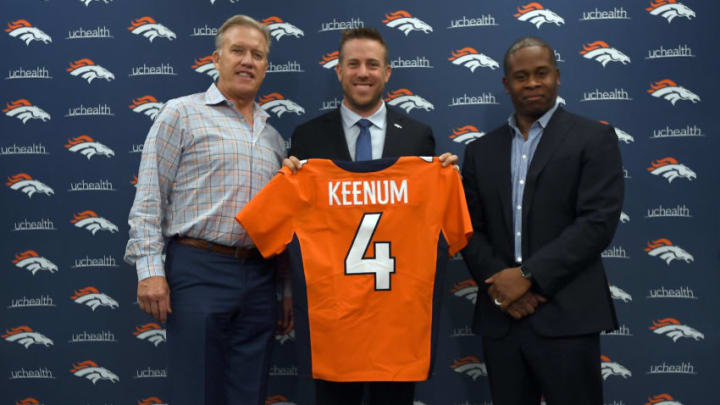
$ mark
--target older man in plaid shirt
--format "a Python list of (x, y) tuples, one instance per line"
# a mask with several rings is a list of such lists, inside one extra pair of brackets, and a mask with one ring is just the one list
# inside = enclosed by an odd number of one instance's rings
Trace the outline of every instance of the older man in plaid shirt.
[[(130, 235), (124, 260), (136, 266), (138, 277), (138, 301), (140, 308), (160, 322), (167, 322), (171, 403), (176, 404), (264, 404), (270, 355), (269, 350), (277, 318), (274, 276), (275, 261), (263, 259), (242, 227), (232, 218), (274, 176), (286, 154), (285, 144), (279, 133), (266, 122), (269, 116), (254, 101), (267, 69), (270, 37), (266, 28), (250, 17), (238, 15), (227, 20), (218, 31), (213, 59), (220, 78), (205, 91), (168, 101), (152, 126), (145, 142), (139, 172), (136, 197), (129, 216)], [(292, 326), (290, 298), (286, 287), (280, 328), (286, 333)]]

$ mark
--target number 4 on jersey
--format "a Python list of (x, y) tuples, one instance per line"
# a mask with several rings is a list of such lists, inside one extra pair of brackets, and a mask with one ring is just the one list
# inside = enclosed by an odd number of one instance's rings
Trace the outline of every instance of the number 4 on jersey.
[(368, 258), (363, 257), (368, 248), (381, 217), (383, 213), (365, 213), (363, 217), (352, 243), (345, 260), (345, 274), (351, 275), (370, 274), (375, 274), (375, 290), (391, 290), (391, 274), (395, 272), (395, 258), (391, 256), (390, 250), (391, 246), (391, 242), (374, 242), (374, 257)]

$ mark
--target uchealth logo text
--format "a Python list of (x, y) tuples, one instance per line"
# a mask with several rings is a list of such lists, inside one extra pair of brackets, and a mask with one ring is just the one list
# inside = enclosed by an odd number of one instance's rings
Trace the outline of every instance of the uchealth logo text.
[(674, 106), (679, 100), (690, 101), (694, 104), (701, 101), (700, 97), (691, 91), (679, 85), (671, 79), (664, 79), (651, 84), (647, 92), (654, 97), (664, 99), (670, 102)]
[(405, 88), (403, 88), (389, 92), (385, 100), (388, 104), (402, 109), (409, 114), (414, 109), (421, 109), (427, 111), (434, 110), (434, 106), (428, 101), (422, 97)]
[(58, 267), (49, 260), (44, 257), (39, 256), (39, 254), (33, 250), (27, 250), (21, 253), (17, 253), (12, 261), (15, 266), (19, 268), (27, 271), (33, 274), (33, 277), (37, 272), (46, 271), (52, 274), (58, 271)]
[(94, 311), (99, 307), (107, 307), (111, 309), (115, 309), (119, 307), (119, 303), (111, 297), (101, 292), (96, 288), (92, 286), (89, 286), (75, 291), (74, 294), (69, 298), (76, 303), (87, 306)]
[(284, 63), (277, 64), (269, 60), (268, 65), (267, 72), (268, 74), (273, 73), (299, 73), (304, 72), (300, 63), (295, 60), (291, 60)]
[(660, 238), (649, 242), (648, 241), (647, 246), (644, 250), (650, 256), (659, 258), (666, 262), (667, 265), (670, 265), (672, 261), (690, 263), (694, 261), (694, 257), (684, 249), (674, 244), (668, 238)]
[(111, 255), (105, 255), (101, 257), (91, 257), (87, 255), (82, 258), (75, 259), (73, 266), (71, 268), (75, 269), (88, 268), (104, 268), (119, 267), (117, 260)]
[(682, 338), (692, 339), (696, 341), (704, 339), (704, 334), (689, 326), (681, 323), (676, 318), (665, 318), (653, 322), (652, 326), (648, 327), (656, 334), (663, 335), (671, 339), (675, 342)]
[(265, 405), (296, 405), (296, 403), (292, 402), (286, 397), (282, 395), (275, 395), (268, 397), (265, 402)]
[(482, 362), (475, 356), (470, 355), (457, 359), (456, 358), (450, 368), (457, 373), (469, 376), (475, 381), (480, 377), (487, 376), (487, 372), (486, 365)]
[(472, 105), (498, 105), (497, 99), (492, 93), (488, 92), (484, 92), (477, 96), (472, 96), (465, 94), (462, 96), (452, 98), (450, 103), (447, 107), (454, 107)]
[(98, 216), (98, 214), (91, 210), (86, 210), (81, 212), (75, 213), (70, 221), (76, 227), (87, 230), (94, 235), (99, 231), (104, 231), (112, 233), (118, 232), (118, 227), (108, 220), (102, 217)]
[(298, 368), (295, 366), (284, 367), (280, 367), (273, 363), (269, 370), (269, 376), (298, 376)]
[(481, 131), (476, 127), (472, 125), (466, 125), (461, 127), (453, 129), (452, 133), (449, 137), (452, 141), (458, 143), (467, 144), (471, 142), (476, 139), (483, 137), (486, 133)]
[(662, 46), (658, 48), (648, 50), (648, 56), (645, 57), (645, 59), (652, 59), (675, 58), (681, 58), (685, 57), (692, 58), (696, 57), (692, 49), (689, 45), (685, 44), (681, 44), (673, 48), (666, 48)]
[(10, 37), (16, 38), (24, 42), (28, 46), (34, 41), (47, 44), (52, 42), (52, 38), (40, 29), (34, 26), (28, 21), (24, 19), (19, 19), (9, 23), (8, 26), (5, 30)]
[(476, 17), (468, 17), (463, 15), (462, 17), (451, 20), (447, 29), (455, 29), (475, 27), (494, 26), (498, 25), (493, 15), (489, 14), (483, 14)]
[(696, 16), (695, 12), (687, 6), (674, 0), (652, 0), (649, 7), (645, 9), (653, 16), (658, 16), (666, 19), (670, 24), (674, 18), (682, 17), (691, 20)]
[(56, 307), (54, 300), (50, 295), (42, 295), (38, 297), (29, 297), (23, 296), (19, 298), (11, 298), (10, 305), (6, 308), (10, 309), (29, 308), (52, 307)]
[(342, 98), (334, 98), (332, 99), (323, 101), (321, 106), (318, 111), (323, 111), (334, 110), (340, 107), (342, 103)]
[(621, 324), (618, 328), (614, 330), (609, 332), (603, 331), (602, 330), (601, 335), (606, 336), (633, 336), (629, 327), (624, 324)]
[(666, 374), (675, 374), (694, 375), (698, 375), (693, 364), (689, 362), (682, 362), (678, 364), (667, 364), (665, 361), (659, 364), (650, 365), (649, 369), (646, 373), (647, 375)]
[(168, 374), (166, 369), (159, 369), (148, 367), (142, 369), (137, 369), (134, 377), (132, 377), (136, 379), (155, 378), (167, 378)]
[(8, 80), (21, 79), (52, 79), (52, 76), (50, 76), (50, 72), (46, 66), (35, 66), (37, 67), (31, 68), (18, 67), (13, 69), (8, 70), (8, 76), (4, 79)]
[(27, 369), (23, 368), (16, 370), (10, 370), (10, 380), (23, 379), (57, 379), (54, 375), (53, 371), (45, 367), (41, 367), (36, 369)]
[(544, 24), (555, 24), (557, 27), (565, 24), (564, 19), (553, 11), (546, 9), (538, 2), (531, 2), (521, 7), (517, 7), (517, 13), (513, 14), (513, 15), (517, 20), (534, 24), (538, 30)]
[(108, 369), (100, 366), (95, 362), (91, 360), (87, 360), (77, 363), (73, 363), (73, 367), (68, 371), (72, 374), (80, 378), (85, 378), (95, 384), (99, 381), (108, 381), (114, 383), (119, 382), (119, 377)]
[(463, 66), (469, 69), (473, 72), (479, 67), (483, 67), (495, 70), (499, 68), (499, 64), (495, 60), (471, 47), (466, 47), (452, 51), (451, 55), (448, 59), (453, 64), (459, 66)]
[(450, 336), (454, 338), (461, 337), (469, 337), (476, 336), (473, 332), (471, 327), (469, 326), (471, 325), (464, 325), (464, 326), (457, 328), (453, 328), (451, 331)]
[(322, 22), (319, 32), (336, 31), (340, 31), (348, 29), (353, 29), (358, 28), (365, 27), (365, 22), (358, 17), (351, 17), (349, 20), (339, 21), (335, 18), (331, 21), (326, 22)]
[(194, 59), (194, 64), (190, 66), (194, 71), (201, 74), (205, 74), (211, 77), (215, 81), (219, 77), (219, 73), (215, 67), (213, 60), (212, 55), (210, 55), (203, 57)]
[(82, 179), (79, 181), (69, 183), (69, 188), (66, 190), (69, 192), (92, 191), (117, 191), (114, 187), (111, 181), (107, 179), (102, 179), (95, 181), (89, 181)]
[(94, 156), (103, 156), (107, 158), (111, 158), (115, 155), (114, 151), (102, 143), (96, 141), (91, 137), (87, 135), (81, 135), (77, 137), (68, 138), (65, 148), (74, 153), (78, 153), (84, 156), (89, 160)]
[(171, 64), (167, 63), (162, 63), (158, 65), (149, 66), (145, 63), (141, 64), (143, 65), (132, 67), (131, 72), (128, 76), (131, 77), (154, 76), (177, 76), (175, 69)]
[(583, 102), (602, 101), (632, 101), (632, 99), (627, 91), (622, 88), (616, 88), (610, 91), (597, 89), (585, 92), (583, 92), (583, 98), (579, 101)]
[(276, 16), (272, 16), (261, 20), (262, 24), (269, 30), (270, 34), (274, 39), (278, 41), (284, 37), (292, 37), (299, 38), (304, 36), (304, 32), (300, 29), (294, 25), (290, 23), (285, 21), (281, 18)]
[(689, 286), (682, 286), (675, 288), (666, 288), (665, 286), (661, 286), (658, 288), (653, 288), (649, 290), (648, 294), (647, 299), (686, 299), (695, 300), (700, 299)]
[(419, 31), (427, 34), (433, 32), (432, 27), (418, 18), (414, 17), (408, 12), (404, 10), (399, 10), (385, 14), (385, 18), (381, 21), (388, 27), (398, 29), (406, 35), (407, 37), (411, 31)]
[(94, 106), (86, 106), (82, 103), (80, 106), (68, 108), (68, 112), (64, 117), (76, 117), (99, 116), (115, 116), (111, 108), (108, 104), (100, 103)]
[(632, 302), (632, 296), (628, 293), (620, 288), (614, 285), (609, 285), (609, 289), (611, 293), (611, 297), (612, 299), (622, 301), (626, 303)]
[(617, 49), (612, 47), (603, 41), (595, 41), (584, 45), (580, 53), (585, 59), (594, 60), (600, 63), (604, 67), (611, 62), (618, 62), (624, 65), (631, 63), (631, 61), (629, 57)]
[(114, 74), (105, 68), (97, 64), (92, 60), (88, 58), (81, 58), (83, 59), (76, 60), (69, 63), (69, 67), (65, 69), (72, 76), (81, 78), (85, 80), (90, 84), (94, 79), (103, 79), (109, 82), (115, 79)]
[(139, 114), (143, 114), (147, 116), (152, 120), (156, 118), (162, 108), (164, 103), (158, 101), (154, 96), (150, 95), (146, 95), (141, 97), (133, 99), (131, 104), (128, 107), (133, 111)]
[(601, 257), (607, 259), (629, 259), (627, 252), (622, 246), (618, 245), (612, 245), (606, 249), (601, 253)]
[(593, 10), (585, 11), (582, 12), (582, 17), (578, 20), (582, 21), (605, 20), (629, 20), (630, 18), (628, 12), (622, 7), (615, 7), (611, 10), (601, 10), (597, 8)]
[(206, 24), (204, 26), (200, 27), (194, 27), (192, 32), (190, 35), (191, 37), (206, 36), (211, 37), (215, 37), (217, 33), (218, 29), (217, 27), (212, 27)]
[(682, 403), (674, 398), (670, 394), (664, 393), (660, 394), (648, 397), (648, 401), (643, 405), (683, 405)]
[(22, 121), (23, 124), (32, 119), (38, 119), (44, 122), (50, 120), (52, 116), (39, 107), (34, 105), (28, 99), (18, 99), (14, 101), (6, 103), (6, 107), (2, 111), (7, 116), (16, 118)]
[(107, 26), (103, 25), (104, 26), (98, 26), (94, 28), (88, 28), (80, 27), (68, 30), (66, 40), (89, 39), (110, 39), (114, 38), (111, 31)]
[(30, 145), (19, 145), (15, 143), (11, 145), (4, 146), (0, 146), (0, 156), (21, 155), (48, 155), (50, 154), (47, 149), (42, 143), (38, 142), (39, 143), (33, 143)]
[(14, 232), (21, 231), (43, 231), (48, 230), (55, 231), (57, 230), (52, 219), (48, 218), (42, 218), (35, 220), (29, 220), (28, 218), (24, 218), (21, 220), (13, 223), (12, 229)]
[(7, 182), (4, 184), (14, 191), (19, 191), (25, 194), (30, 198), (35, 194), (39, 194), (51, 196), (55, 193), (52, 188), (38, 180), (34, 179), (27, 173), (18, 173), (14, 175), (7, 177)]
[(630, 370), (618, 363), (611, 360), (609, 357), (602, 355), (601, 358), (601, 374), (604, 380), (611, 376), (618, 376), (624, 379), (633, 376)]
[(166, 342), (166, 330), (156, 323), (147, 323), (147, 324), (136, 326), (136, 330), (132, 333), (137, 339), (146, 341), (153, 344), (156, 348), (160, 343)]
[(72, 333), (69, 343), (117, 343), (119, 342), (114, 333), (108, 330), (103, 330), (95, 332), (90, 332), (83, 330), (84, 331), (76, 332)]
[(298, 115), (303, 115), (305, 112), (304, 108), (291, 100), (287, 99), (280, 93), (270, 93), (259, 98), (258, 103), (265, 111), (274, 113), (279, 118), (284, 114), (289, 112)]
[(147, 16), (146, 16), (133, 20), (128, 28), (129, 31), (134, 34), (143, 36), (151, 42), (158, 37), (170, 40), (174, 40), (176, 37), (175, 33), (165, 26), (159, 23), (154, 18)]
[[(626, 144), (633, 143), (635, 138), (631, 136), (631, 135), (624, 131), (616, 127), (614, 127), (614, 131), (617, 137), (618, 137), (618, 141), (622, 142)], [(605, 125), (610, 125), (609, 122), (601, 120), (600, 122)]]
[(684, 127), (680, 128), (672, 128), (668, 126), (664, 128), (658, 129), (653, 129), (653, 134), (649, 139), (660, 139), (682, 137), (704, 137), (706, 136), (702, 129), (696, 125), (691, 125), (689, 124)]
[(137, 404), (140, 405), (168, 405), (168, 404), (156, 396), (151, 396), (146, 398), (138, 400)]
[(27, 349), (32, 345), (35, 345), (48, 347), (54, 345), (53, 340), (39, 332), (35, 331), (30, 327), (26, 325), (23, 325), (10, 329), (6, 329), (5, 333), (0, 336), (9, 342), (17, 343), (23, 346)]
[(417, 57), (410, 59), (399, 57), (390, 60), (390, 65), (392, 69), (417, 68), (427, 68), (432, 69), (433, 67), (430, 60), (423, 56), (417, 56)]
[(651, 174), (657, 176), (661, 176), (668, 180), (669, 183), (678, 178), (683, 179), (683, 178), (691, 181), (697, 178), (697, 174), (691, 169), (674, 158), (672, 157), (665, 157), (651, 162), (651, 166), (646, 169)]

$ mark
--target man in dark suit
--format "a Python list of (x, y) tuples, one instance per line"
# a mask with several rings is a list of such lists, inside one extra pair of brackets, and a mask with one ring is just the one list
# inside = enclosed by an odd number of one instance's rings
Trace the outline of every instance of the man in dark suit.
[(553, 49), (542, 40), (528, 37), (515, 42), (505, 54), (503, 84), (515, 108), (507, 123), (468, 145), (465, 153), (462, 175), (475, 235), (461, 254), (479, 287), (473, 326), (474, 331), (483, 336), (483, 348), (494, 405), (539, 404), (543, 395), (548, 405), (602, 405), (599, 332), (616, 328), (617, 320), (600, 254), (612, 240), (620, 215), (624, 192), (623, 174), (619, 150), (613, 128), (568, 112), (556, 104), (557, 88), (560, 82)]
[[(318, 158), (357, 161), (404, 156), (435, 156), (435, 142), (431, 128), (385, 105), (382, 99), (382, 93), (391, 73), (386, 42), (377, 30), (368, 28), (344, 30), (339, 47), (339, 61), (335, 71), (343, 90), (343, 102), (340, 108), (313, 119), (297, 127), (291, 137), (290, 157), (282, 163), (294, 170), (301, 169), (300, 159)], [(338, 382), (315, 380), (317, 405), (360, 405), (364, 399), (366, 404), (379, 405), (412, 405), (414, 397), (414, 382)], [(444, 166), (455, 164), (459, 157), (446, 153), (439, 157)]]

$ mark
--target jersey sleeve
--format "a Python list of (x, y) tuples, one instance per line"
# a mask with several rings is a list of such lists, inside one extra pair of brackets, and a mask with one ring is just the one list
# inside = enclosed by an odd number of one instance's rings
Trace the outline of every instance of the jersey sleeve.
[(461, 182), (459, 173), (453, 169), (449, 168), (451, 172), (446, 178), (449, 183), (447, 191), (448, 195), (447, 200), (447, 205), (444, 213), (443, 224), (443, 233), (449, 245), (449, 255), (452, 256), (465, 247), (470, 237), (472, 236), (473, 230), (468, 210), (463, 187)]
[(266, 258), (281, 253), (285, 248), (287, 244), (291, 242), (294, 231), (293, 218), (298, 212), (301, 200), (299, 196), (300, 189), (298, 175), (294, 175), (284, 166), (279, 172), (241, 211), (236, 214), (235, 218), (247, 232), (262, 255)]

